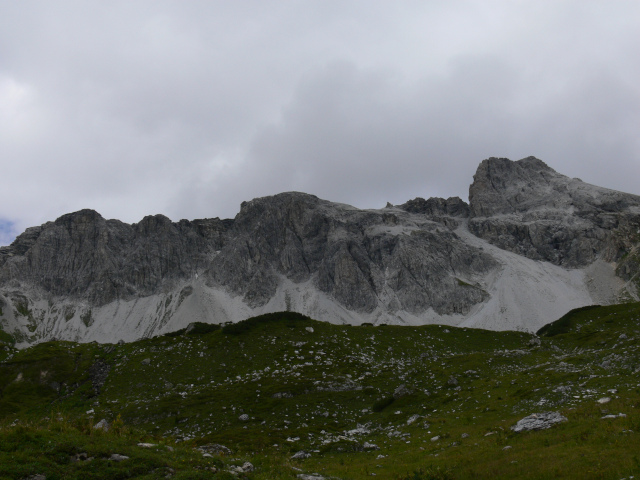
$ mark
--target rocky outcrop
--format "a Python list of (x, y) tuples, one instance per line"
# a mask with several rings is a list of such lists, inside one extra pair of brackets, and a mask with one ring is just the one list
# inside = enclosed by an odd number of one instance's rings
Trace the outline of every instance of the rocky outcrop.
[(93, 210), (83, 210), (60, 217), (55, 221), (29, 229), (15, 240), (0, 259), (0, 283), (17, 287), (27, 285), (37, 287), (52, 296), (84, 300), (93, 305), (101, 305), (119, 299), (126, 299), (153, 294), (164, 289), (170, 289), (176, 281), (188, 277), (208, 263), (215, 252), (223, 247), (224, 235), (233, 221), (214, 219), (173, 222), (161, 215), (145, 217), (141, 222), (131, 225), (115, 220), (106, 220)]
[(434, 218), (449, 217), (461, 217), (465, 218), (469, 216), (469, 205), (458, 197), (451, 197), (447, 199), (439, 198), (429, 198), (428, 200), (418, 197), (399, 206), (407, 212), (424, 214)]
[(302, 193), (285, 193), (244, 203), (229, 234), (229, 240), (206, 272), (212, 283), (228, 288), (244, 297), (248, 304), (254, 306), (264, 305), (273, 296), (283, 276), (296, 283), (312, 281), (316, 287), (350, 310), (370, 312), (381, 306), (390, 311), (402, 310), (417, 313), (433, 308), (438, 313), (465, 312), (486, 298), (487, 293), (459, 279), (477, 279), (498, 266), (491, 257), (461, 241), (454, 232), (425, 215), (412, 215), (400, 209), (385, 209), (381, 211), (363, 211), (345, 205), (335, 204)]
[[(497, 265), (493, 258), (465, 244), (450, 230), (429, 219), (429, 211), (417, 217), (399, 209), (390, 212), (366, 211), (331, 203), (302, 193), (285, 193), (244, 203), (234, 221), (216, 219), (173, 222), (161, 215), (149, 216), (133, 226), (103, 218), (95, 211), (83, 210), (27, 231), (13, 243), (0, 271), (4, 282), (17, 282), (35, 285), (48, 294), (86, 300), (97, 307), (118, 299), (128, 299), (170, 290), (180, 281), (202, 273), (210, 284), (242, 296), (250, 307), (263, 306), (273, 297), (283, 276), (295, 283), (309, 281), (349, 310), (370, 312), (382, 304), (384, 308), (419, 313), (431, 307), (438, 313), (464, 312), (486, 298), (486, 292), (460, 280), (482, 276)], [(434, 213), (439, 217), (448, 214), (445, 209)]]
[(542, 260), (568, 267), (578, 267), (587, 265), (599, 258), (614, 262), (629, 252), (629, 245), (625, 245), (627, 234), (617, 234), (640, 228), (640, 197), (587, 184), (578, 179), (572, 179), (556, 172), (539, 159), (529, 157), (515, 162), (502, 158), (491, 158), (483, 161), (478, 168), (469, 191), (470, 213), (469, 230), (476, 235), (503, 249), (511, 251), (535, 260)]
[(567, 418), (562, 415), (558, 412), (545, 412), (539, 413), (532, 414), (520, 420), (510, 429), (517, 433), (524, 431), (539, 430), (547, 429), (558, 423), (566, 422)]

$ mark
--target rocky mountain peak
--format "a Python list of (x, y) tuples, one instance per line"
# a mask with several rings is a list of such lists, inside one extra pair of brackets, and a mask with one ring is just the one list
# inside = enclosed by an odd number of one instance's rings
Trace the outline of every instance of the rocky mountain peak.
[(290, 191), (292, 192), (284, 192), (273, 195), (255, 198), (249, 201), (243, 201), (240, 207), (240, 211), (236, 217), (249, 214), (253, 211), (275, 206), (279, 208), (290, 208), (296, 205), (316, 205), (321, 201), (317, 196), (301, 192)]
[(517, 161), (492, 157), (481, 162), (474, 176), (474, 181), (469, 189), (470, 211), (472, 217), (487, 217), (504, 214), (527, 213), (552, 210), (583, 214), (597, 214), (603, 212), (619, 212), (635, 206), (640, 206), (640, 197), (588, 184), (576, 178), (570, 178), (557, 172), (535, 157), (529, 157)]
[(610, 261), (619, 259), (619, 251), (626, 251), (627, 247), (621, 248), (619, 244), (624, 235), (617, 235), (615, 243), (610, 233), (613, 229), (623, 229), (628, 234), (632, 234), (640, 220), (640, 197), (592, 185), (560, 174), (535, 157), (529, 157), (515, 162), (505, 158), (488, 158), (479, 165), (469, 192), (471, 218), (468, 225), (471, 232), (497, 246), (536, 260), (545, 260), (555, 264), (576, 267), (587, 265), (600, 258)]
[(157, 215), (152, 215), (146, 216), (139, 222), (133, 225), (137, 232), (147, 235), (161, 231), (167, 232), (176, 231), (174, 223), (167, 217), (158, 213)]
[(104, 218), (97, 211), (90, 209), (84, 209), (63, 215), (56, 219), (54, 223), (57, 225), (64, 225), (66, 226), (82, 224), (93, 223), (97, 222), (104, 221)]
[(542, 161), (534, 157), (529, 157), (515, 162), (505, 158), (498, 158), (492, 157), (481, 162), (474, 176), (474, 181), (469, 189), (470, 211), (472, 216), (479, 217), (487, 217), (492, 215), (517, 212), (549, 205), (555, 198), (548, 195), (553, 189), (553, 181), (560, 185), (563, 179), (570, 180), (549, 167)]

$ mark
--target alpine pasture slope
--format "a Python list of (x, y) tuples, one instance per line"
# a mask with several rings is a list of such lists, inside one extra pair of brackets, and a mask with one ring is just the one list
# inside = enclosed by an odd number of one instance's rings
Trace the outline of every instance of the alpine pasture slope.
[(349, 326), (319, 322), (291, 312), (269, 314), (222, 327), (205, 323), (155, 338), (120, 344), (45, 342), (26, 349), (0, 348), (0, 479), (97, 479), (189, 479), (312, 480), (380, 478), (397, 480), (502, 479), (620, 479), (640, 476), (638, 450), (640, 430), (640, 302), (611, 306), (581, 308), (544, 327), (538, 334), (439, 326)]

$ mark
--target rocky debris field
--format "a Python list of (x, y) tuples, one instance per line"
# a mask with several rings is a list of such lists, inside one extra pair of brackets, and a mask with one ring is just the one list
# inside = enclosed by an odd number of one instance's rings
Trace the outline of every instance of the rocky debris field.
[[(38, 474), (47, 478), (106, 462), (117, 470), (140, 456), (163, 453), (164, 464), (149, 469), (147, 478), (177, 478), (190, 468), (207, 473), (208, 478), (363, 478), (373, 476), (396, 479), (447, 478), (574, 478), (577, 471), (585, 472), (582, 478), (626, 478), (640, 474), (637, 451), (640, 428), (640, 304), (578, 309), (539, 331), (539, 335), (449, 327), (335, 326), (292, 313), (271, 314), (226, 326), (198, 325), (167, 335), (128, 344), (83, 344), (50, 341), (19, 352), (7, 345), (0, 353), (0, 478), (24, 478)], [(8, 438), (30, 425), (32, 429), (87, 432), (88, 438), (117, 438), (116, 447), (96, 447), (78, 440), (66, 452), (76, 460), (57, 467), (55, 454), (40, 463), (41, 471), (23, 470), (22, 477), (13, 477), (6, 461), (13, 455)], [(191, 459), (188, 467), (173, 460), (182, 454)]]

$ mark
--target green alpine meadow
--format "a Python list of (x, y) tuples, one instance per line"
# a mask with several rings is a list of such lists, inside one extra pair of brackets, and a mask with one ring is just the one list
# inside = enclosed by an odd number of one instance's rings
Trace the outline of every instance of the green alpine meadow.
[[(108, 344), (50, 341), (20, 350), (13, 349), (10, 335), (2, 335), (0, 374), (0, 480), (9, 479), (310, 479), (383, 479), (564, 478), (622, 479), (640, 476), (640, 350), (640, 303), (578, 308), (534, 334), (431, 325), (417, 327), (384, 325), (338, 326), (291, 312), (272, 313), (225, 325), (193, 324), (186, 329), (131, 343)], [(536, 414), (528, 429), (515, 428), (519, 421)], [(545, 415), (556, 419), (545, 424)]]

